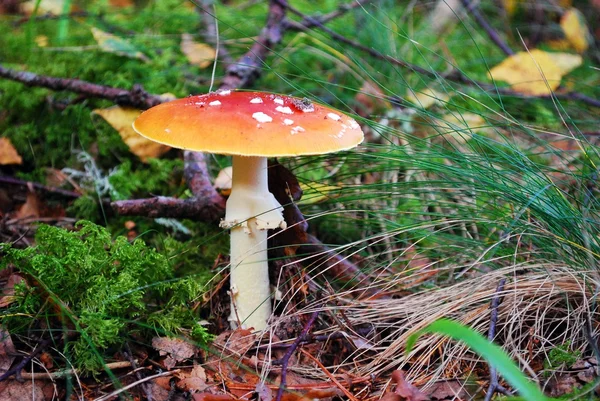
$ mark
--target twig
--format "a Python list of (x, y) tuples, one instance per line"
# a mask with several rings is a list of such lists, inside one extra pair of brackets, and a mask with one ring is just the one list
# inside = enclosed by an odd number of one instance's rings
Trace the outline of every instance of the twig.
[[(492, 342), (495, 336), (498, 317), (498, 309), (501, 299), (500, 293), (503, 291), (506, 279), (501, 279), (498, 285), (494, 296), (491, 302), (490, 325), (488, 332), (488, 340)], [(490, 365), (490, 383), (484, 401), (490, 401), (496, 391), (509, 396), (513, 394), (499, 383), (497, 369)]]
[(207, 43), (213, 46), (218, 46), (218, 58), (226, 64), (230, 64), (234, 62), (226, 47), (217, 40), (219, 34), (216, 21), (217, 17), (213, 14), (214, 6), (214, 0), (200, 0), (196, 3), (196, 8), (203, 22), (204, 29), (201, 33), (202, 36)]
[(249, 86), (255, 81), (264, 65), (264, 61), (274, 46), (280, 43), (285, 29), (283, 22), (285, 18), (285, 10), (287, 6), (287, 2), (283, 0), (270, 0), (267, 21), (265, 26), (252, 46), (236, 63), (229, 66), (220, 88), (225, 90), (245, 87)]
[(112, 202), (111, 205), (114, 211), (122, 215), (133, 215), (153, 217), (196, 218), (209, 222), (215, 222), (224, 216), (225, 206), (225, 200), (212, 186), (210, 182), (204, 154), (199, 152), (193, 152), (185, 151), (184, 156), (185, 163), (184, 174), (187, 183), (194, 196), (185, 200), (169, 197), (158, 196), (154, 198), (129, 200)]
[(350, 401), (358, 401), (358, 399), (345, 388), (325, 367), (319, 360), (309, 353), (302, 349), (300, 351), (307, 357), (315, 362), (320, 369), (328, 376), (330, 380), (338, 386), (338, 387)]
[(462, 3), (466, 11), (470, 13), (475, 20), (484, 30), (487, 34), (490, 39), (508, 56), (516, 54), (500, 36), (496, 31), (479, 11), (477, 7), (477, 2), (472, 0), (461, 0)]
[(17, 365), (10, 369), (0, 376), (0, 382), (4, 381), (9, 377), (14, 374), (16, 375), (17, 379), (19, 379), (19, 375), (24, 366), (30, 362), (34, 358), (43, 350), (51, 344), (55, 340), (51, 337), (42, 341), (32, 352), (21, 360)]
[(78, 198), (82, 195), (77, 192), (65, 190), (58, 188), (46, 186), (42, 184), (33, 182), (26, 181), (11, 177), (4, 176), (0, 176), (0, 183), (5, 184), (30, 187), (31, 186), (34, 188), (45, 192), (57, 194), (69, 198)]
[(318, 15), (308, 16), (304, 18), (300, 21), (295, 21), (287, 19), (283, 22), (286, 29), (292, 30), (305, 31), (316, 26), (314, 23), (316, 21), (321, 24), (325, 24), (335, 19), (344, 15), (348, 12), (363, 5), (358, 1), (356, 0), (352, 2), (340, 5), (336, 10), (324, 15)]
[(301, 333), (291, 345), (282, 358), (278, 361), (273, 361), (273, 365), (281, 365), (281, 372), (280, 383), (275, 400), (276, 401), (281, 401), (286, 384), (287, 376), (287, 372), (289, 360), (300, 344), (303, 341), (314, 324), (317, 318), (320, 311), (319, 310), (315, 310), (308, 321), (305, 325)]
[(179, 372), (180, 369), (170, 371), (162, 372), (158, 374), (151, 376), (146, 377), (136, 382), (130, 384), (115, 391), (111, 393), (98, 398), (94, 399), (94, 401), (104, 401), (119, 394), (132, 388), (138, 385), (146, 382), (160, 377), (169, 376)]
[[(38, 372), (34, 373), (26, 372), (21, 372), (21, 378), (27, 380), (51, 380), (62, 379), (72, 375), (78, 374), (78, 371), (75, 369), (67, 369), (54, 372)], [(105, 364), (104, 367), (111, 369), (121, 369), (131, 367), (131, 363), (128, 361), (119, 361)]]
[(42, 87), (57, 91), (66, 90), (92, 97), (106, 99), (123, 106), (129, 106), (146, 109), (162, 103), (163, 99), (159, 96), (150, 94), (143, 89), (141, 85), (135, 85), (129, 90), (100, 85), (77, 79), (58, 78), (40, 75), (31, 72), (11, 70), (0, 65), (0, 77), (23, 83), (28, 86)]
[[(124, 353), (124, 355), (128, 360), (132, 369), (133, 369), (138, 380), (142, 380), (143, 378), (137, 365), (137, 361), (134, 359), (133, 354), (130, 347), (127, 342), (125, 345), (126, 350)], [(152, 391), (148, 383), (144, 383), (141, 385), (143, 390), (146, 395), (146, 401), (153, 401)]]

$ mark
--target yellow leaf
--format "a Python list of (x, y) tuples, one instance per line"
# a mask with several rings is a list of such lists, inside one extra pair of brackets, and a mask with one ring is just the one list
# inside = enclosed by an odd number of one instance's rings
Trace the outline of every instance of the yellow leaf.
[(341, 190), (341, 187), (313, 182), (308, 183), (299, 183), (303, 193), (301, 202), (304, 204), (315, 204), (332, 198), (338, 196), (338, 194), (332, 194), (332, 192)]
[(519, 4), (519, 0), (503, 0), (502, 2), (504, 9), (506, 12), (508, 16), (513, 16), (517, 8), (518, 2)]
[(585, 52), (588, 48), (592, 37), (585, 20), (584, 16), (576, 8), (569, 8), (561, 18), (560, 24), (566, 38), (575, 50), (580, 53)]
[(510, 84), (514, 91), (522, 94), (538, 96), (548, 95), (557, 88), (560, 84), (562, 77), (581, 64), (582, 60), (580, 56), (566, 53), (549, 53), (536, 49), (529, 52), (520, 52), (509, 57), (489, 71), (492, 79), (504, 81)]
[(94, 38), (103, 51), (127, 57), (140, 59), (147, 62), (149, 61), (148, 57), (141, 52), (133, 45), (126, 40), (96, 28), (92, 26), (91, 30)]
[(568, 53), (546, 53), (553, 61), (560, 71), (563, 76), (567, 74), (582, 64), (582, 58), (580, 55)]
[(35, 41), (38, 46), (41, 47), (47, 47), (48, 45), (48, 37), (45, 35), (39, 35), (35, 37)]
[(21, 8), (26, 15), (32, 15), (35, 10), (37, 5), (37, 15), (43, 15), (48, 14), (57, 16), (63, 14), (63, 10), (65, 5), (65, 0), (41, 0), (38, 5), (38, 0), (30, 0), (23, 3)]
[(191, 35), (187, 33), (182, 34), (181, 46), (181, 50), (185, 55), (190, 63), (198, 66), (201, 68), (205, 68), (212, 64), (216, 55), (215, 49), (208, 45), (203, 43), (194, 42)]
[(22, 157), (18, 153), (14, 147), (9, 139), (5, 137), (0, 137), (0, 165), (18, 164), (22, 164)]
[(445, 139), (458, 144), (464, 143), (471, 138), (471, 134), (474, 132), (484, 132), (489, 130), (490, 126), (481, 115), (465, 112), (466, 113), (454, 114), (447, 114), (440, 117), (441, 121), (435, 121), (436, 125), (435, 129), (436, 135), (443, 134)]
[(441, 104), (448, 101), (449, 97), (447, 94), (436, 91), (432, 89), (426, 88), (417, 92), (412, 91), (407, 94), (406, 99), (414, 104), (420, 108), (427, 109), (434, 105)]
[(115, 129), (119, 132), (120, 136), (130, 149), (132, 153), (139, 157), (144, 162), (151, 157), (158, 157), (166, 152), (170, 149), (168, 146), (151, 141), (141, 136), (134, 131), (132, 127), (132, 123), (141, 113), (141, 111), (133, 108), (125, 108), (118, 106), (114, 106), (106, 109), (97, 109), (92, 112), (99, 115), (103, 118)]

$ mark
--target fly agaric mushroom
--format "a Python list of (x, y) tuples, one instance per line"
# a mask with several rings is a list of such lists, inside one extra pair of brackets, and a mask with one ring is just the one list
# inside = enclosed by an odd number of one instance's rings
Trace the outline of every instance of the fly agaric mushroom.
[(134, 130), (148, 139), (177, 148), (195, 151), (232, 155), (233, 173), (232, 190), (226, 205), (226, 215), (220, 226), (231, 230), (231, 272), (230, 276), (232, 305), (230, 320), (234, 329), (239, 321), (245, 328), (264, 329), (271, 313), (270, 290), (267, 257), (267, 230), (287, 227), (282, 215), (282, 207), (267, 189), (267, 158), (306, 155), (315, 155), (350, 149), (362, 142), (363, 138), (362, 130), (355, 120), (332, 109), (298, 98), (259, 92), (234, 92), (226, 90), (219, 92), (185, 98), (158, 105), (143, 113), (133, 124)]

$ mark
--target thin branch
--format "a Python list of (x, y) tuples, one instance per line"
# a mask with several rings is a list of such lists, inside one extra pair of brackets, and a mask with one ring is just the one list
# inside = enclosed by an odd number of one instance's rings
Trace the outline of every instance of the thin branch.
[(28, 86), (42, 87), (57, 91), (67, 90), (68, 91), (85, 95), (91, 97), (106, 99), (123, 106), (130, 106), (145, 109), (158, 105), (164, 101), (160, 96), (150, 94), (143, 89), (141, 85), (135, 85), (129, 90), (100, 85), (77, 79), (58, 78), (40, 75), (31, 72), (11, 70), (0, 65), (0, 77), (23, 83)]
[(181, 371), (178, 369), (170, 371), (162, 372), (155, 375), (149, 376), (123, 387), (116, 390), (111, 393), (95, 399), (94, 401), (104, 401), (109, 399), (130, 389), (136, 386), (151, 380), (161, 377), (170, 376), (178, 373)]
[(12, 375), (15, 374), (18, 380), (19, 379), (19, 375), (22, 369), (35, 357), (42, 351), (50, 345), (54, 340), (52, 337), (44, 340), (40, 343), (38, 345), (30, 354), (25, 357), (16, 365), (12, 368), (8, 370), (0, 376), (0, 382), (4, 381)]
[(348, 12), (363, 5), (357, 0), (353, 1), (353, 2), (340, 5), (336, 10), (324, 15), (318, 15), (308, 16), (299, 21), (295, 21), (287, 19), (283, 22), (286, 29), (292, 30), (305, 31), (316, 26), (314, 23), (315, 21), (321, 24), (325, 24), (344, 15)]
[(281, 42), (285, 28), (283, 23), (285, 19), (285, 9), (287, 6), (287, 2), (283, 0), (271, 0), (269, 3), (269, 8), (267, 20), (265, 26), (252, 46), (236, 63), (229, 66), (220, 88), (225, 90), (248, 87), (256, 80), (264, 66), (264, 61), (274, 46)]
[(71, 198), (78, 198), (82, 195), (80, 193), (76, 192), (53, 187), (46, 186), (42, 184), (33, 182), (26, 181), (11, 177), (4, 176), (0, 176), (0, 183), (4, 184), (20, 186), (28, 187), (31, 186), (36, 189), (45, 192), (60, 195), (64, 197)]
[(461, 0), (463, 5), (465, 9), (485, 31), (492, 42), (494, 42), (506, 55), (510, 56), (516, 54), (509, 46), (500, 36), (496, 31), (486, 19), (479, 11), (477, 7), (477, 1), (469, 0)]
[[(493, 341), (495, 336), (498, 317), (498, 309), (501, 299), (501, 294), (505, 286), (506, 279), (501, 279), (498, 285), (494, 296), (491, 302), (490, 325), (488, 333), (488, 340)], [(510, 396), (512, 393), (499, 383), (498, 374), (497, 369), (490, 365), (490, 383), (484, 401), (490, 401), (494, 393), (498, 392)]]
[(225, 46), (218, 41), (219, 33), (217, 27), (217, 18), (214, 14), (214, 0), (199, 0), (196, 4), (196, 8), (201, 17), (204, 29), (201, 34), (205, 42), (213, 46), (218, 47), (218, 58), (226, 64), (232, 64), (234, 61)]
[(292, 344), (281, 359), (277, 361), (273, 361), (273, 365), (281, 365), (281, 370), (280, 383), (275, 400), (276, 401), (281, 401), (286, 384), (289, 360), (300, 344), (301, 342), (305, 340), (308, 333), (314, 324), (317, 318), (320, 311), (318, 309), (312, 313), (310, 318), (305, 325), (301, 333)]

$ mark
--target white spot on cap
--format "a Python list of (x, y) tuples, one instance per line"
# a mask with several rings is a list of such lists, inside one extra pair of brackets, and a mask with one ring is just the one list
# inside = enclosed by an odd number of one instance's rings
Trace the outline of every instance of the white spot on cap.
[(288, 126), (293, 124), (294, 122), (293, 120), (289, 119), (284, 119), (283, 123), (285, 124), (283, 125), (288, 125)]
[(255, 112), (257, 113), (253, 113), (252, 117), (256, 120), (262, 123), (272, 122), (274, 120), (270, 116), (262, 112)]
[(250, 103), (254, 104), (258, 104), (263, 103), (263, 102), (262, 98), (258, 97), (256, 97), (252, 99), (251, 98)]
[(224, 96), (229, 95), (231, 94), (231, 90), (221, 90), (223, 91), (219, 91), (218, 94)]
[(168, 128), (167, 127), (164, 131), (167, 133), (171, 133), (171, 130)]
[(284, 103), (283, 99), (279, 98), (274, 98), (274, 100), (273, 101), (278, 104), (281, 105), (285, 104)]
[(293, 114), (293, 111), (288, 107), (277, 106), (275, 110), (282, 113), (287, 114)]
[(328, 112), (327, 117), (335, 121), (337, 121), (341, 119), (342, 118), (338, 115), (334, 113), (329, 113)]
[(194, 104), (198, 106), (204, 106), (205, 104), (205, 102), (195, 102)]
[(290, 131), (292, 135), (294, 135), (300, 132), (305, 132), (305, 129), (299, 126), (295, 126), (297, 127), (293, 127), (291, 131)]
[(221, 102), (217, 100), (218, 101), (213, 101), (208, 104), (211, 106), (217, 106), (221, 105)]
[(359, 128), (359, 124), (354, 120), (349, 120), (350, 127), (353, 129), (357, 129)]

